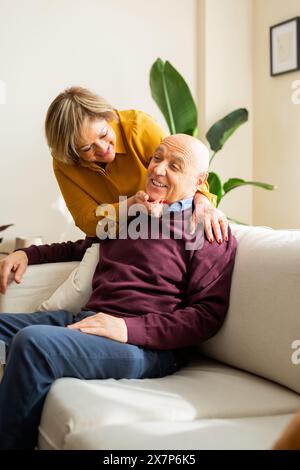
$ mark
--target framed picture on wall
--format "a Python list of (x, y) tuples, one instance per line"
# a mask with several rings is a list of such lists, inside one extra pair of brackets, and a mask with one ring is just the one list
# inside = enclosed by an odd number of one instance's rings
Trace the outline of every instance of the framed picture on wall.
[(271, 76), (274, 76), (298, 70), (300, 69), (300, 17), (296, 17), (270, 27), (270, 54)]

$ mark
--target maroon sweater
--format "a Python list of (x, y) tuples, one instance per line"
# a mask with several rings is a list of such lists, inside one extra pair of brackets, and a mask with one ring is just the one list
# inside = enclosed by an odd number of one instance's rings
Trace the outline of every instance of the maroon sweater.
[[(100, 242), (100, 261), (95, 271), (92, 284), (93, 292), (84, 310), (107, 313), (124, 318), (128, 331), (128, 343), (155, 349), (169, 349), (184, 348), (206, 340), (217, 333), (223, 322), (228, 309), (231, 279), (237, 242), (229, 229), (229, 241), (218, 245), (215, 241), (212, 245), (205, 239), (202, 249), (186, 250), (186, 239), (145, 239), (105, 240)], [(100, 239), (88, 238), (76, 242), (56, 243), (50, 245), (34, 246), (24, 249), (31, 264), (73, 261), (82, 259), (87, 248)]]

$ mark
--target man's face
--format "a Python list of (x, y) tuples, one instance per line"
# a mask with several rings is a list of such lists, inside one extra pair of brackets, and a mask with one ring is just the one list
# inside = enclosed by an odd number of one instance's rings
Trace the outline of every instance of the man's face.
[(179, 144), (174, 138), (174, 141), (164, 141), (156, 150), (148, 168), (146, 187), (146, 191), (152, 201), (162, 200), (166, 200), (169, 204), (173, 202), (193, 196), (196, 191), (199, 180), (199, 172), (190, 151), (189, 152), (179, 140)]

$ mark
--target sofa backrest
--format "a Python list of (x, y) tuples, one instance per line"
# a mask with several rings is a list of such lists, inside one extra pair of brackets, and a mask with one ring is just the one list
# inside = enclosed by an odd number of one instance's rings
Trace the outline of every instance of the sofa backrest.
[(238, 244), (231, 289), (229, 310), (224, 324), (216, 336), (199, 346), (200, 351), (210, 357), (274, 381), (300, 393), (300, 231), (294, 230), (275, 230), (263, 227), (233, 225), (232, 230), (237, 239)]

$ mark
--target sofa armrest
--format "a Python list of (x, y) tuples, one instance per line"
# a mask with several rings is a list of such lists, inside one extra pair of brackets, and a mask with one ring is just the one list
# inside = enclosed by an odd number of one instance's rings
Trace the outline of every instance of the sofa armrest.
[(79, 262), (75, 261), (74, 262), (52, 263), (29, 266), (26, 271), (20, 284), (16, 284), (11, 276), (7, 290), (5, 295), (0, 295), (0, 313), (20, 313), (35, 312), (40, 303), (47, 299), (68, 277), (73, 270), (78, 266)]

